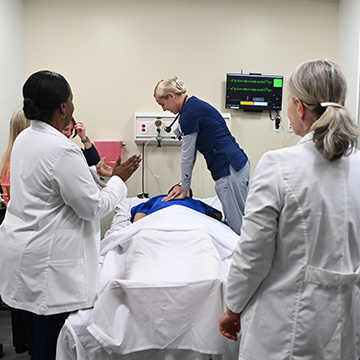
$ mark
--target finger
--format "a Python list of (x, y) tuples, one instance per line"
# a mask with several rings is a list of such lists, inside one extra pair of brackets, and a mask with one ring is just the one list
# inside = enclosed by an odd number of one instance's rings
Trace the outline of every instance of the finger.
[(121, 157), (119, 156), (116, 162), (115, 167), (120, 166), (121, 162)]
[(139, 165), (137, 162), (132, 161), (132, 162), (126, 165), (126, 168), (129, 169), (127, 170), (131, 172), (131, 174), (138, 169)]
[(127, 161), (135, 163), (137, 163), (137, 164), (141, 162), (141, 155), (132, 155)]
[(223, 336), (225, 336), (230, 339), (234, 341), (237, 341), (238, 338), (236, 334), (234, 335), (228, 332)]
[(227, 328), (220, 327), (219, 329), (221, 334), (226, 337), (232, 340), (237, 341), (238, 338), (236, 332), (231, 331)]
[(135, 157), (131, 163), (131, 166), (135, 168), (136, 169), (139, 167), (140, 163)]
[(124, 165), (131, 165), (134, 161), (135, 163), (135, 155), (132, 155), (130, 158), (125, 161)]

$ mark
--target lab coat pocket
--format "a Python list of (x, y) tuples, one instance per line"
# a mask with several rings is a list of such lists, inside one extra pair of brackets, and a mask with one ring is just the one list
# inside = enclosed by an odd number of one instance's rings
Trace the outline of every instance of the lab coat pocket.
[(83, 244), (82, 237), (83, 235), (81, 231), (71, 229), (71, 230), (60, 229), (55, 232), (53, 237), (51, 254), (50, 261), (52, 262), (57, 261), (72, 260), (76, 260), (82, 257), (83, 253)]
[(343, 273), (331, 271), (315, 267), (308, 265), (306, 272), (306, 278), (305, 276), (306, 281), (320, 285), (328, 286), (341, 286), (356, 283), (360, 281), (360, 273), (359, 269), (353, 273)]
[(69, 305), (87, 301), (86, 299), (84, 265), (83, 259), (77, 259), (75, 260), (63, 260), (51, 261), (49, 265), (48, 274), (47, 301), (48, 306), (58, 306)]

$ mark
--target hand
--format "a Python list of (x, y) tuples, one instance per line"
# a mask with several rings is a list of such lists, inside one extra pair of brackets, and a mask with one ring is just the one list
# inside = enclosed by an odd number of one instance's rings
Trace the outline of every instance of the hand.
[(145, 217), (146, 216), (148, 215), (145, 213), (144, 213), (139, 212), (135, 214), (133, 221), (133, 223)]
[(96, 169), (98, 174), (104, 176), (108, 176), (108, 177), (112, 176), (112, 174), (113, 168), (105, 163), (105, 157), (103, 157), (96, 165)]
[(138, 168), (141, 161), (141, 156), (139, 155), (132, 155), (128, 160), (123, 163), (121, 163), (121, 158), (119, 157), (112, 171), (112, 176), (118, 176), (124, 181), (126, 181), (136, 170)]
[(219, 329), (222, 335), (232, 340), (236, 341), (238, 340), (238, 336), (237, 334), (240, 330), (240, 317), (241, 313), (236, 314), (231, 311), (231, 310), (227, 308), (226, 312), (223, 314), (219, 321)]
[(183, 191), (180, 185), (176, 185), (178, 186), (174, 186), (173, 190), (166, 196), (161, 200), (166, 202), (170, 200), (178, 200), (185, 199), (187, 192), (188, 191)]
[(74, 127), (76, 132), (82, 140), (85, 140), (86, 138), (86, 130), (85, 125), (81, 122), (76, 122)]

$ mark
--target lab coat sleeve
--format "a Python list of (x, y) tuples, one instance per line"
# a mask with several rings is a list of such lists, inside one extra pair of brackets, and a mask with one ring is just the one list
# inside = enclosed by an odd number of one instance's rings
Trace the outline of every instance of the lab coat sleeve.
[(235, 250), (229, 273), (226, 291), (226, 303), (229, 309), (236, 313), (242, 312), (245, 307), (263, 280), (270, 271), (275, 251), (278, 221), (283, 201), (283, 183), (280, 166), (278, 164), (274, 155), (267, 153), (261, 158), (255, 171), (251, 182), (249, 194), (247, 199), (241, 236)]
[(108, 181), (107, 186), (100, 191), (93, 179), (83, 155), (79, 152), (67, 148), (59, 157), (54, 166), (52, 180), (54, 183), (54, 187), (63, 200), (65, 204), (71, 207), (80, 218), (88, 221), (101, 219), (113, 210), (118, 203), (126, 197), (127, 193), (127, 189), (125, 184), (118, 176), (114, 176)]
[(182, 184), (182, 190), (187, 191), (190, 189), (192, 173), (194, 165), (196, 158), (196, 144), (198, 133), (193, 133), (184, 136), (182, 140), (181, 157)]

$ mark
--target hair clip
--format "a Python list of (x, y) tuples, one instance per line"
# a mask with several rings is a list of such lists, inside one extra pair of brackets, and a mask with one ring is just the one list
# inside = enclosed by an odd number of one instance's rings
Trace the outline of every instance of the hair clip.
[(178, 87), (180, 87), (180, 88), (182, 91), (185, 87), (185, 83), (182, 81), (178, 79), (175, 80), (175, 81)]

